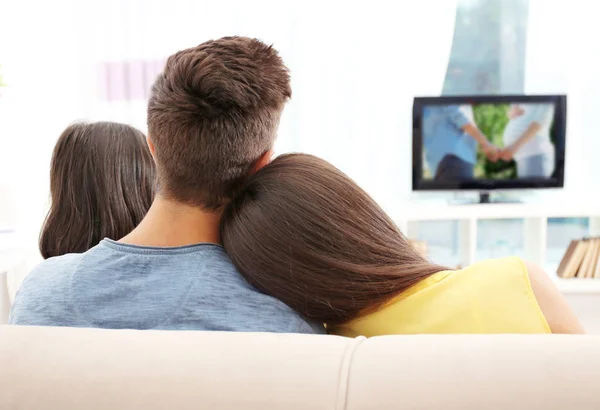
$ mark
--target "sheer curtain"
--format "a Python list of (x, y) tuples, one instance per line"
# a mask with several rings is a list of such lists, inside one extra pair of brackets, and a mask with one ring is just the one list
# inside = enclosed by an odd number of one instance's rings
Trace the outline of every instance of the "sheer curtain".
[(0, 30), (1, 60), (7, 85), (0, 102), (0, 135), (3, 145), (0, 155), (0, 224), (15, 228), (23, 239), (30, 262), (24, 272), (38, 261), (36, 240), (48, 203), (48, 172), (52, 149), (61, 130), (76, 119), (123, 121), (145, 129), (146, 101), (149, 87), (167, 57), (175, 51), (226, 35), (243, 35), (257, 37), (276, 46), (292, 72), (293, 97), (285, 111), (276, 148), (277, 153), (300, 151), (316, 154), (330, 161), (350, 175), (388, 209), (393, 210), (409, 196), (411, 176), (411, 118), (412, 100), (415, 95), (438, 95), (442, 87), (451, 45), (456, 5), (456, 0), (425, 0), (406, 2), (372, 1), (368, 2), (326, 1), (229, 1), (213, 2), (193, 0), (55, 0), (48, 2), (33, 0), (8, 0), (2, 4), (4, 17)]
[(82, 32), (84, 18), (76, 13), (76, 0), (54, 0), (50, 2), (27, 0), (4, 0), (0, 9), (0, 61), (6, 86), (0, 97), (0, 223), (0, 231), (15, 231), (8, 238), (6, 243), (8, 251), (1, 256), (0, 265), (12, 267), (8, 279), (9, 290), (12, 297), (21, 279), (40, 259), (37, 249), (37, 238), (48, 204), (49, 164), (54, 144), (60, 133), (70, 122), (85, 115), (82, 104), (93, 96), (81, 94), (81, 76), (86, 69), (78, 55), (78, 33)]
[(597, 110), (600, 93), (600, 46), (597, 40), (600, 36), (600, 27), (597, 23), (595, 3), (579, 0), (569, 2), (554, 0), (530, 0), (525, 88), (526, 93), (566, 93), (568, 97), (567, 151), (565, 185), (565, 189), (572, 197), (583, 199), (591, 196), (597, 186), (593, 177), (600, 172), (600, 165), (597, 159), (600, 151), (600, 125)]
[(437, 95), (441, 90), (451, 45), (455, 14), (456, 1), (426, 0), (418, 2), (398, 2), (376, 1), (355, 3), (338, 1), (304, 2), (258, 1), (229, 1), (210, 3), (187, 0), (171, 1), (114, 0), (97, 3), (89, 12), (95, 16), (93, 48), (88, 58), (95, 63), (95, 73), (89, 75), (88, 85), (95, 84), (96, 88), (88, 91), (97, 98), (88, 108), (88, 117), (130, 122), (145, 128), (145, 95), (139, 89), (147, 89), (167, 56), (179, 49), (195, 45), (209, 39), (232, 34), (253, 36), (275, 45), (292, 71), (293, 98), (284, 112), (276, 152), (300, 151), (316, 154), (332, 162), (350, 175), (388, 207), (407, 197), (410, 190), (411, 148), (411, 116), (412, 98), (416, 95)]

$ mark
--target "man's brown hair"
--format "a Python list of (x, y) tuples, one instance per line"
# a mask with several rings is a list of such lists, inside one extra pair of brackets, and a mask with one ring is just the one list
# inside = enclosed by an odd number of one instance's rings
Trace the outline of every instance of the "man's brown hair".
[(244, 37), (226, 37), (203, 43), (196, 47), (180, 51), (169, 58), (164, 69), (153, 86), (148, 106), (148, 128), (150, 140), (154, 143), (161, 194), (178, 201), (211, 209), (217, 209), (229, 201), (243, 181), (256, 161), (273, 146), (282, 110), (291, 93), (289, 72), (275, 49), (258, 40)]

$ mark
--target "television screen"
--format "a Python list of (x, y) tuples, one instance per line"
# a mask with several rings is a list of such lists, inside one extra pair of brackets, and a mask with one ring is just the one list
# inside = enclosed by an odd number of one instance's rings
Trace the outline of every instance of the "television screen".
[(413, 117), (413, 190), (459, 189), (477, 189), (482, 190), (520, 188), (562, 187), (564, 178), (565, 132), (566, 100), (564, 96), (481, 96), (469, 97), (415, 98)]

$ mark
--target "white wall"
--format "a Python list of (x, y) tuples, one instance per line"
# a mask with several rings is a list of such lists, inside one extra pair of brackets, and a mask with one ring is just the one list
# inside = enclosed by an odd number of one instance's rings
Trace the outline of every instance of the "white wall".
[(384, 204), (391, 204), (408, 195), (410, 179), (410, 129), (412, 97), (416, 94), (437, 94), (441, 89), (452, 38), (455, 2), (448, 0), (429, 0), (397, 4), (380, 0), (368, 4), (337, 1), (315, 2), (246, 1), (202, 2), (191, 0), (160, 1), (118, 0), (81, 2), (66, 0), (48, 2), (11, 0), (2, 11), (8, 24), (1, 24), (0, 38), (11, 39), (2, 46), (0, 61), (4, 66), (8, 88), (2, 97), (0, 135), (2, 139), (0, 183), (2, 194), (0, 223), (13, 225), (26, 232), (33, 243), (44, 213), (48, 184), (48, 168), (52, 147), (61, 130), (70, 122), (78, 118), (120, 120), (145, 128), (145, 105), (143, 101), (107, 104), (99, 99), (95, 69), (98, 62), (163, 58), (177, 50), (228, 34), (256, 36), (275, 45), (292, 70), (294, 97), (283, 117), (277, 151), (304, 151), (323, 156), (347, 172)]
[[(414, 95), (436, 95), (441, 89), (452, 38), (455, 2), (447, 0), (423, 0), (415, 2), (269, 1), (235, 1), (207, 2), (192, 0), (123, 0), (58, 1), (4, 0), (0, 28), (0, 59), (8, 85), (0, 100), (0, 225), (12, 225), (22, 231), (33, 249), (47, 201), (49, 159), (55, 139), (68, 123), (78, 118), (119, 120), (145, 127), (145, 102), (107, 104), (99, 99), (95, 69), (100, 61), (162, 58), (178, 49), (227, 34), (252, 35), (275, 44), (292, 70), (294, 97), (284, 115), (276, 151), (304, 151), (323, 156), (348, 173), (389, 210), (396, 210), (410, 198), (411, 103)], [(594, 5), (585, 1), (531, 0), (527, 66), (526, 91), (532, 93), (568, 92), (569, 96), (567, 196), (576, 200), (596, 191), (600, 183), (593, 175), (599, 170), (596, 158), (600, 143), (596, 136), (600, 131), (595, 110), (600, 87), (599, 45), (600, 26), (594, 22)]]
[(600, 27), (596, 18), (597, 12), (596, 3), (583, 0), (576, 0), (568, 2), (560, 0), (530, 0), (527, 53), (526, 82), (526, 93), (567, 93), (568, 97), (567, 162), (565, 184), (565, 193), (572, 199), (594, 196), (600, 186), (600, 182), (596, 177), (600, 171), (600, 162), (597, 157), (600, 150), (600, 118), (596, 112), (600, 98), (600, 45)]
[(0, 220), (0, 226), (15, 227), (26, 234), (28, 243), (34, 246), (47, 203), (49, 162), (54, 144), (62, 129), (79, 116), (81, 99), (78, 88), (79, 69), (76, 51), (77, 37), (74, 33), (78, 30), (69, 1), (60, 0), (51, 2), (31, 1), (11, 1), (2, 3), (2, 14), (0, 26), (0, 62), (2, 66), (4, 81), (7, 85), (0, 97)]

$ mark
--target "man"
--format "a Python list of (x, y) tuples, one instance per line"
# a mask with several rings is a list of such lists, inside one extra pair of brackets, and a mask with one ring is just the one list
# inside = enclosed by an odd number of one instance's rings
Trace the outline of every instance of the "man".
[(306, 333), (323, 332), (322, 326), (311, 325), (280, 301), (260, 293), (243, 280), (220, 245), (219, 224), (222, 210), (248, 175), (268, 163), (283, 107), (291, 95), (289, 73), (276, 51), (258, 40), (241, 37), (227, 37), (178, 52), (168, 59), (164, 71), (155, 82), (148, 105), (148, 144), (157, 166), (159, 191), (148, 213), (138, 227), (118, 242), (106, 240), (83, 254), (70, 254), (46, 260), (26, 278), (15, 300), (10, 319), (12, 324), (113, 328), (295, 332)]
[(472, 110), (470, 106), (449, 105), (445, 106), (431, 106), (425, 108), (423, 118), (424, 129), (423, 133), (426, 161), (436, 181), (444, 181), (453, 182), (473, 179), (478, 143), (488, 159), (494, 162), (498, 160), (499, 151), (497, 147), (490, 143), (477, 127), (472, 119)]

